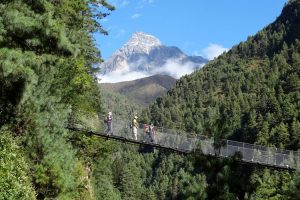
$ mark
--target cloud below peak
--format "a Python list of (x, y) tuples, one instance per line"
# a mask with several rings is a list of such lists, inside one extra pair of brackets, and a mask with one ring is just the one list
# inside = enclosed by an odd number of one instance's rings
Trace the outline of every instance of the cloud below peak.
[(98, 79), (100, 83), (114, 83), (118, 82), (135, 80), (157, 74), (169, 75), (177, 79), (185, 75), (190, 74), (194, 71), (195, 71), (195, 68), (201, 68), (204, 64), (197, 66), (193, 63), (189, 62), (183, 64), (179, 59), (168, 59), (163, 65), (156, 68), (148, 68), (150, 69), (144, 71), (140, 70), (136, 67), (143, 63), (144, 63), (143, 58), (135, 63), (130, 65), (127, 63), (122, 67), (115, 71), (110, 72), (104, 75), (98, 75)]
[(171, 76), (177, 79), (185, 75), (190, 74), (195, 70), (195, 66), (193, 63), (189, 62), (182, 64), (179, 60), (173, 59), (169, 59), (164, 65), (159, 68), (155, 68), (152, 72), (152, 74), (166, 74)]

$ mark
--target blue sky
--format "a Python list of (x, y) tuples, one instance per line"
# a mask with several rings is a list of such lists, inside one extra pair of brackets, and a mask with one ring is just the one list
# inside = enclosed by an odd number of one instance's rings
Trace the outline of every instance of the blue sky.
[(155, 36), (164, 44), (168, 46), (176, 46), (189, 55), (200, 55), (210, 58), (214, 55), (232, 47), (234, 45), (246, 40), (248, 36), (253, 35), (267, 25), (275, 20), (280, 14), (283, 7), (287, 0), (184, 0), (108, 0), (109, 3), (115, 5), (116, 9), (105, 19), (100, 22), (107, 31), (108, 29), (109, 35), (105, 36), (100, 34), (95, 34), (96, 43), (98, 48), (100, 48), (102, 56), (105, 59), (127, 42), (131, 35), (138, 30)]

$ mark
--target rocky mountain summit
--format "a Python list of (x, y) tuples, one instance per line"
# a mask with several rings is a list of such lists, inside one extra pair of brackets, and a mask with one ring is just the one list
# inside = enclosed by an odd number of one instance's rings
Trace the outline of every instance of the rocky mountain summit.
[[(135, 32), (132, 36), (126, 44), (125, 44), (118, 50), (108, 59), (100, 65), (101, 71), (101, 76), (115, 71), (122, 71), (129, 72), (133, 71), (138, 72), (149, 73), (149, 75), (159, 74), (172, 75), (172, 70), (176, 70), (179, 66), (188, 65), (192, 69), (197, 69), (203, 66), (209, 60), (207, 60), (200, 56), (188, 56), (185, 54), (177, 47), (171, 46), (173, 47), (166, 46), (161, 43), (159, 39), (151, 35), (141, 32)], [(170, 65), (167, 68), (166, 65)]]

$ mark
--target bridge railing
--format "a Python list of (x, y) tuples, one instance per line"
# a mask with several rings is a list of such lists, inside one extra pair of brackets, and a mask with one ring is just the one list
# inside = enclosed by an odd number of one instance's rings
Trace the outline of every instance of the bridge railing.
[[(228, 140), (222, 140), (219, 148), (215, 144), (214, 139), (203, 135), (194, 134), (190, 134), (180, 130), (172, 129), (168, 129), (161, 127), (156, 127), (156, 131), (154, 135), (154, 141), (148, 140), (144, 130), (144, 125), (140, 124), (138, 131), (138, 141), (142, 141), (150, 144), (154, 144), (184, 152), (190, 152), (199, 149), (206, 155), (210, 155), (223, 157), (227, 157), (239, 154), (242, 160), (248, 162), (285, 168), (296, 168), (296, 166), (300, 161), (300, 156), (299, 152), (284, 150), (252, 144)], [(134, 139), (133, 133), (130, 127), (130, 119), (127, 121), (113, 119), (113, 135), (116, 136), (128, 139)], [(105, 130), (98, 130), (96, 131), (105, 132)], [(101, 127), (106, 127), (103, 123)]]
[(300, 159), (298, 152), (286, 150), (279, 150), (275, 148), (267, 147), (266, 147), (259, 145), (244, 143), (235, 141), (227, 140), (226, 139), (226, 144), (223, 148), (222, 146), (221, 156), (225, 156), (224, 157), (232, 155), (236, 153), (237, 153), (241, 154), (242, 160), (249, 162), (257, 163), (266, 165), (277, 166), (285, 168), (296, 168), (297, 163), (299, 163)]
[(198, 148), (206, 155), (214, 155), (224, 157), (232, 156), (238, 154), (240, 155), (242, 160), (248, 162), (261, 164), (265, 165), (276, 166), (284, 168), (296, 168), (297, 164), (300, 163), (300, 156), (299, 152), (288, 150), (283, 150), (275, 148), (270, 147), (266, 147), (261, 145), (252, 144), (229, 140), (225, 140), (225, 139), (221, 141), (219, 147), (216, 147), (214, 139), (203, 135), (189, 134), (183, 131), (179, 130), (175, 130), (158, 127), (156, 136), (155, 143), (183, 151), (188, 152), (192, 151)]

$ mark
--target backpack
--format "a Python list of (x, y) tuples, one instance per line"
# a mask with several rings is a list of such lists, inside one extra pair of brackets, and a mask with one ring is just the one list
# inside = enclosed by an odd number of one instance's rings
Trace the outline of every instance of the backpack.
[(107, 117), (104, 118), (104, 123), (107, 123)]

